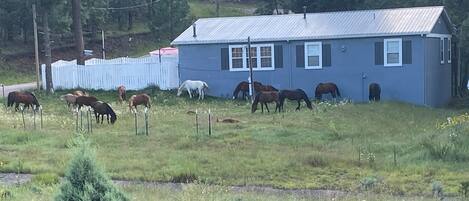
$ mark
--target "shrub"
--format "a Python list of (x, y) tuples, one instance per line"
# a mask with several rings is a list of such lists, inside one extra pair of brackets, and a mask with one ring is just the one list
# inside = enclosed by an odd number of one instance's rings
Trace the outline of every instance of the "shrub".
[(36, 175), (32, 178), (32, 182), (37, 184), (49, 186), (54, 185), (58, 183), (60, 179), (58, 175), (54, 173), (42, 173), (37, 175)]
[(434, 181), (432, 184), (432, 192), (433, 196), (438, 197), (443, 197), (443, 185), (438, 181)]
[(0, 200), (5, 200), (9, 199), (13, 197), (13, 194), (9, 191), (4, 189), (0, 189)]
[(305, 159), (305, 163), (313, 167), (324, 167), (328, 165), (328, 161), (324, 158), (326, 157), (316, 154), (314, 155), (309, 156)]
[(198, 180), (197, 176), (195, 174), (191, 173), (183, 173), (176, 176), (174, 176), (171, 178), (171, 182), (176, 183), (192, 183)]
[(82, 142), (80, 146), (78, 147), (74, 156), (65, 175), (65, 177), (58, 194), (55, 198), (56, 201), (83, 200), (104, 201), (125, 201), (130, 200), (113, 185), (109, 178), (106, 177), (101, 169), (97, 167), (94, 152), (89, 151), (90, 147), (87, 142)]

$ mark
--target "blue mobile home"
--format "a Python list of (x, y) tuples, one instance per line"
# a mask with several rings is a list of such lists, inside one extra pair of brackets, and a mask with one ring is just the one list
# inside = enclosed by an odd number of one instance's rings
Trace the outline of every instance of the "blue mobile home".
[(382, 90), (381, 97), (385, 100), (395, 100), (430, 106), (442, 106), (448, 103), (451, 98), (451, 36), (452, 24), (443, 6), (423, 7), (357, 11), (260, 16), (232, 17), (199, 19), (171, 43), (179, 48), (179, 64), (180, 80), (205, 80), (210, 87), (209, 95), (229, 98), (237, 84), (248, 79), (247, 38), (251, 38), (252, 44), (251, 51), (254, 80), (282, 89), (303, 88), (311, 97), (317, 84), (321, 82), (333, 82), (337, 84), (343, 97), (359, 102), (368, 100), (368, 87), (370, 83), (378, 83)]

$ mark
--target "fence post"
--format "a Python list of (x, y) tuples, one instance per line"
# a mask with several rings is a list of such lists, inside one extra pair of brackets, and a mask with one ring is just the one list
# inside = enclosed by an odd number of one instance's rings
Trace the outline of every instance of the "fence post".
[(26, 129), (25, 120), (24, 115), (24, 107), (20, 109), (23, 109), (21, 110), (22, 114), (23, 127), (25, 131)]
[(76, 114), (76, 131), (78, 134), (79, 120), (78, 122), (79, 117), (79, 113), (80, 109), (79, 111), (77, 107)]
[(93, 133), (93, 127), (92, 129), (93, 123), (92, 124), (93, 120), (91, 110), (92, 109), (88, 108), (90, 115), (90, 119), (89, 123), (90, 125), (90, 133)]
[(211, 112), (209, 108), (208, 117), (208, 121), (209, 131), (209, 135), (210, 137), (212, 132), (211, 125)]
[(198, 110), (196, 109), (195, 121), (196, 125), (196, 133), (198, 136), (199, 131), (198, 118)]
[(134, 114), (135, 122), (135, 132), (137, 136), (138, 134), (138, 126), (137, 117), (137, 113), (135, 110)]
[(149, 135), (148, 132), (149, 132), (148, 119), (148, 115), (147, 111), (148, 113), (148, 108), (145, 107), (145, 132), (147, 136)]
[(87, 132), (89, 135), (90, 131), (90, 112), (89, 107), (87, 111), (86, 110), (87, 125)]
[(80, 110), (80, 131), (84, 130), (83, 129), (83, 112), (84, 111)]
[(42, 106), (39, 106), (40, 110), (40, 121), (41, 129), (43, 129), (43, 113)]
[(33, 109), (33, 120), (34, 130), (36, 130), (36, 111), (37, 110)]
[(5, 108), (7, 105), (7, 97), (5, 97), (5, 95), (4, 84), (1, 84), (2, 90), (2, 96), (4, 99)]

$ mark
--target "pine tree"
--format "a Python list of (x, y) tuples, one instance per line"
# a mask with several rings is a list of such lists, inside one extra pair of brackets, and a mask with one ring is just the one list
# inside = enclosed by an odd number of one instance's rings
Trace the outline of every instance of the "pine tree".
[(77, 150), (69, 166), (69, 168), (61, 185), (59, 194), (55, 198), (56, 201), (128, 201), (129, 199), (113, 185), (110, 179), (106, 177), (102, 170), (96, 165), (95, 154), (89, 150), (90, 146), (84, 141)]

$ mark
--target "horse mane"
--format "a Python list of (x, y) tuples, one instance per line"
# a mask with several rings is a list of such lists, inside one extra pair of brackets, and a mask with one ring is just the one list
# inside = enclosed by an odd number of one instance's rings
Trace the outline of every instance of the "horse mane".
[(27, 94), (31, 95), (33, 98), (33, 104), (37, 106), (41, 106), (40, 105), (36, 97), (33, 93), (29, 92), (24, 92)]
[(244, 84), (244, 80), (243, 82), (240, 82), (235, 89), (233, 93), (233, 98), (237, 98), (235, 97), (239, 94), (239, 90), (240, 91), (243, 84)]
[(258, 108), (257, 107), (261, 93), (259, 92), (260, 93), (256, 93), (256, 95), (252, 104), (251, 112), (253, 113), (256, 111), (254, 110)]
[(113, 110), (108, 103), (103, 103), (103, 105), (105, 105), (107, 112), (110, 114), (111, 118), (111, 124), (114, 124), (117, 119), (117, 115), (116, 114)]
[(305, 102), (306, 103), (308, 108), (311, 109), (312, 109), (312, 105), (309, 99), (309, 98), (304, 90), (300, 89), (297, 89), (297, 91), (301, 93)]

